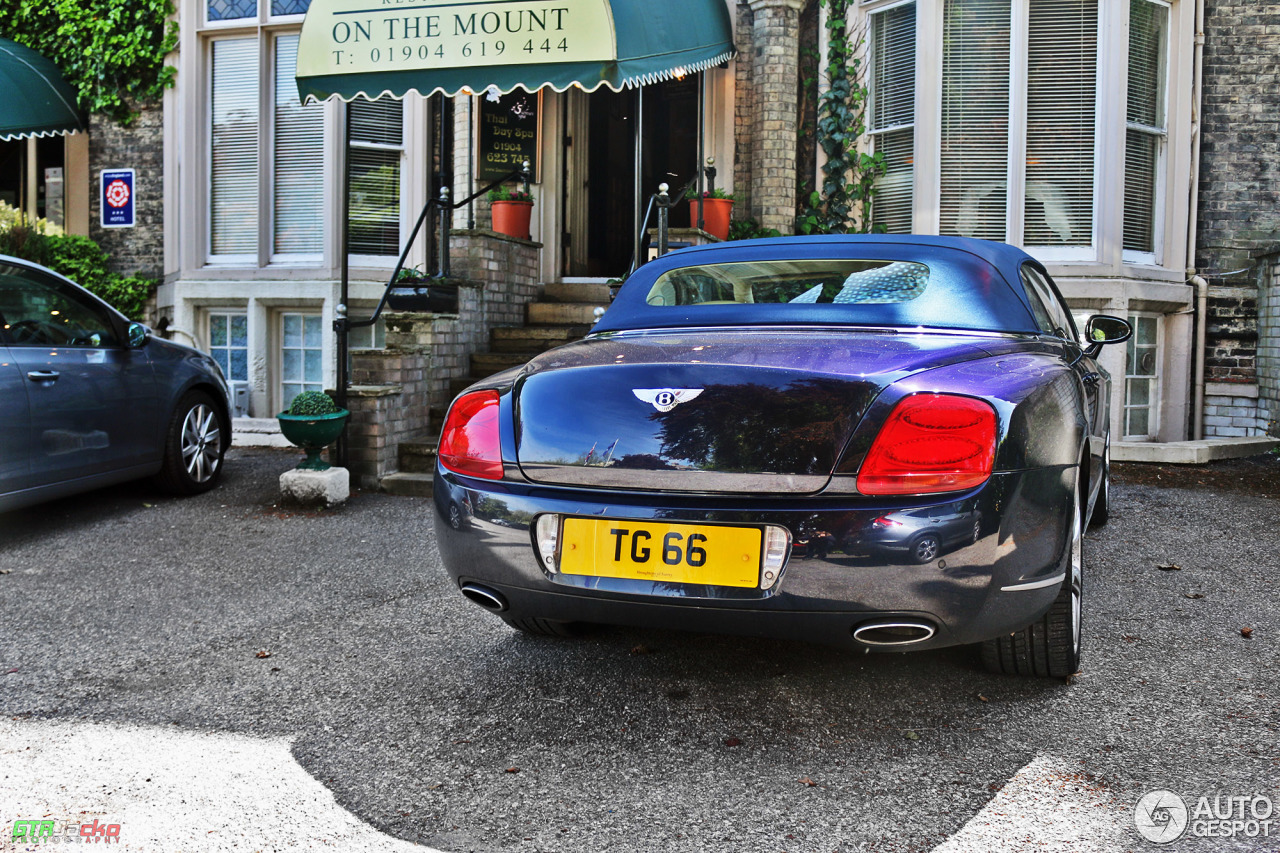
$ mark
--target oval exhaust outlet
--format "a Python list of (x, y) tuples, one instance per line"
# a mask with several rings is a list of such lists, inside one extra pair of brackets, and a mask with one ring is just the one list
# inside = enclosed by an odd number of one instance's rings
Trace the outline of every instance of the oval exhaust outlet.
[(909, 645), (929, 640), (936, 632), (934, 626), (927, 622), (907, 621), (881, 621), (864, 623), (853, 630), (854, 639), (867, 645), (880, 647)]
[(497, 591), (481, 585), (472, 583), (468, 583), (461, 586), (461, 592), (466, 598), (489, 611), (496, 613), (505, 611), (508, 607), (506, 599)]

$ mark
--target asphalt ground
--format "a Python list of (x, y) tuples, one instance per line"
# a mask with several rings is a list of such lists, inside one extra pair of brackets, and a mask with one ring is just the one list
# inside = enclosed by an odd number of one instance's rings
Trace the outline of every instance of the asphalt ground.
[[(292, 761), (392, 848), (392, 837), (449, 851), (899, 851), (935, 849), (1280, 850), (1280, 590), (1277, 580), (1280, 499), (1187, 479), (1151, 485), (1139, 472), (1114, 488), (1112, 522), (1086, 539), (1085, 664), (1071, 684), (985, 674), (969, 648), (881, 656), (759, 639), (607, 628), (567, 641), (520, 636), (458, 595), (437, 562), (428, 500), (360, 493), (333, 511), (305, 512), (276, 506), (276, 478), (299, 458), (289, 451), (232, 450), (223, 487), (207, 495), (177, 501), (136, 483), (0, 516), (0, 716), (10, 739), (0, 772), (0, 811), (19, 801), (23, 732), (92, 725), (135, 733), (134, 752), (149, 732), (246, 737), (287, 744)], [(1190, 838), (1156, 848), (1133, 829), (1133, 806), (1157, 788), (1179, 793), (1191, 806), (1199, 797), (1268, 795), (1278, 808), (1270, 838)], [(235, 849), (236, 816), (230, 811), (196, 849)], [(182, 823), (188, 799), (155, 794), (168, 820)], [(281, 779), (287, 773), (264, 747), (262, 760), (235, 758)], [(1240, 477), (1275, 477), (1277, 468), (1264, 459)], [(116, 783), (109, 764), (97, 768), (106, 789)]]

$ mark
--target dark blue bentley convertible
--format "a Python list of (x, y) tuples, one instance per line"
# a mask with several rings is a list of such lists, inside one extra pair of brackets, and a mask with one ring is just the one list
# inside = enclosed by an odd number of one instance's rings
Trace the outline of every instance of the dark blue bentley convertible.
[[(437, 477), (435, 523), (446, 568), (465, 596), (526, 633), (563, 634), (580, 621), (786, 636), (878, 651), (978, 643), (989, 668), (1013, 674), (1068, 676), (1079, 667), (1083, 526), (1107, 516), (1109, 378), (1094, 360), (1103, 345), (1128, 339), (1125, 320), (1096, 315), (1081, 333), (1043, 265), (1015, 247), (970, 239), (874, 235), (744, 241), (671, 253), (633, 273), (589, 336), (473, 386), (454, 401), (442, 430)], [(452, 524), (450, 510), (462, 494), (471, 510), (468, 525)]]

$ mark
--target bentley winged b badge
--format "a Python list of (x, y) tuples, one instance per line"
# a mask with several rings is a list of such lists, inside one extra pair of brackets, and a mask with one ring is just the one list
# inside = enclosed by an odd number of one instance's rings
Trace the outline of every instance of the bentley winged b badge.
[(658, 389), (633, 389), (633, 394), (641, 401), (652, 404), (657, 411), (665, 413), (671, 410), (678, 404), (692, 400), (701, 394), (704, 389), (686, 389), (660, 388)]

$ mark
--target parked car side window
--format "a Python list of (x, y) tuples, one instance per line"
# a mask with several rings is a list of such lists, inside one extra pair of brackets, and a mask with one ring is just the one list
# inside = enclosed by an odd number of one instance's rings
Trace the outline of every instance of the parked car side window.
[(1021, 274), (1037, 321), (1042, 331), (1069, 341), (1078, 341), (1073, 321), (1066, 306), (1062, 304), (1051, 283), (1036, 268), (1024, 264), (1021, 268)]
[(108, 347), (118, 345), (117, 332), (110, 315), (103, 307), (92, 303), (64, 282), (23, 269), (0, 264), (0, 320), (9, 343), (18, 346), (61, 346)]

